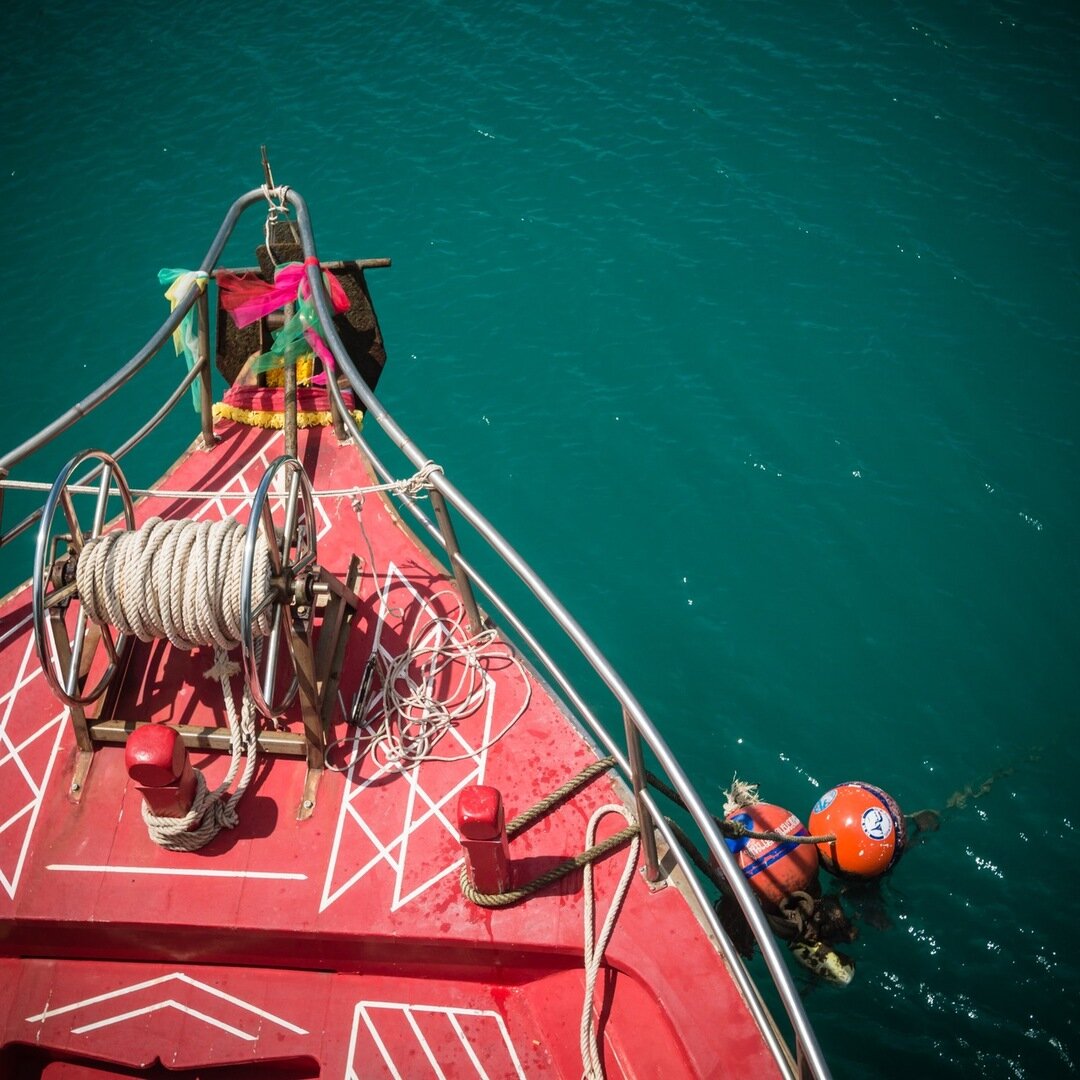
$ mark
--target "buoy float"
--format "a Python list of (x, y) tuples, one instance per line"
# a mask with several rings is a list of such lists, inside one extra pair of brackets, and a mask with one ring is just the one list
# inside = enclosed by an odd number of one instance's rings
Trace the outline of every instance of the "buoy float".
[(840, 784), (823, 794), (812, 809), (808, 822), (811, 835), (836, 835), (836, 841), (817, 845), (821, 861), (827, 870), (835, 875), (868, 879), (879, 877), (891, 869), (905, 849), (907, 833), (903, 814), (895, 800), (883, 790), (860, 780)]
[[(744, 837), (727, 838), (727, 844), (759, 900), (768, 908), (776, 909), (785, 897), (799, 890), (816, 892), (819, 857), (815, 845)], [(736, 808), (726, 815), (726, 820), (742, 825), (746, 829), (759, 832), (773, 831), (788, 836), (808, 835), (806, 828), (796, 815), (776, 805), (758, 802)]]

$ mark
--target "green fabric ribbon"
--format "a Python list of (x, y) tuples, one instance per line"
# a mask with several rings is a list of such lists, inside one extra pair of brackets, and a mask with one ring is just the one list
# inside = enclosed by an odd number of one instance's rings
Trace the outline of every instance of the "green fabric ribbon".
[[(205, 292), (209, 277), (205, 272), (163, 268), (158, 273), (159, 284), (169, 286), (164, 295), (170, 301), (171, 311), (175, 310), (192, 285)], [(198, 345), (196, 306), (191, 305), (172, 335), (176, 356), (183, 355), (189, 372), (196, 365)], [(194, 410), (200, 412), (200, 377), (196, 377), (190, 388)]]

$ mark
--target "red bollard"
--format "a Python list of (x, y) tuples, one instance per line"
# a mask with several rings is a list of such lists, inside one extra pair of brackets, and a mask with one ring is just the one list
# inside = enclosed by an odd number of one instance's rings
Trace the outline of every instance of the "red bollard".
[(158, 817), (183, 817), (190, 810), (196, 791), (196, 778), (179, 731), (168, 725), (151, 723), (137, 728), (129, 737), (126, 744), (125, 763), (130, 777), (140, 790), (149, 812)]
[(511, 869), (507, 834), (501, 795), (497, 788), (484, 785), (473, 785), (463, 789), (459, 797), (457, 808), (457, 822), (469, 881), (479, 893), (496, 894), (508, 891), (511, 886)]

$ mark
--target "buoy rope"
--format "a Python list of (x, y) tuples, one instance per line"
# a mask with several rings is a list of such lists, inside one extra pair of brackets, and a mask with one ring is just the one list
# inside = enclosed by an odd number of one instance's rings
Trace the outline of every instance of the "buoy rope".
[[(837, 839), (836, 834), (812, 835), (791, 835), (772, 830), (755, 830), (745, 827), (742, 823), (714, 815), (711, 816), (723, 835), (730, 839), (762, 839), (780, 843), (793, 843), (797, 845), (832, 843)], [(677, 791), (650, 771), (645, 772), (647, 783), (681, 808), (686, 809), (686, 804)], [(753, 805), (752, 802), (740, 805)]]
[[(76, 566), (76, 581), (81, 603), (89, 619), (145, 641), (167, 638), (176, 648), (214, 647), (215, 662), (205, 675), (218, 680), (222, 690), (230, 736), (231, 761), (225, 780), (211, 792), (201, 771), (196, 768), (196, 794), (190, 810), (183, 818), (163, 818), (152, 814), (143, 803), (143, 817), (153, 841), (173, 851), (191, 851), (202, 847), (223, 828), (233, 828), (238, 822), (236, 807), (253, 777), (257, 756), (256, 708), (246, 683), (238, 717), (230, 680), (240, 669), (227, 655), (240, 641), (240, 591), (246, 530), (235, 518), (201, 522), (152, 518), (140, 530), (116, 531), (86, 540)], [(270, 585), (269, 547), (260, 533), (256, 544), (252, 586), (252, 608), (257, 609), (267, 598)], [(256, 619), (252, 630), (258, 640), (270, 630), (273, 605), (267, 605)], [(240, 758), (246, 759), (240, 774)]]

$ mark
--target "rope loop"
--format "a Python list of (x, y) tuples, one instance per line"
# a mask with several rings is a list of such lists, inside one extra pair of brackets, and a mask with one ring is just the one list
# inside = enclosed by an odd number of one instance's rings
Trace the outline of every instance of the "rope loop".
[[(194, 851), (204, 846), (224, 828), (233, 829), (239, 822), (237, 806), (253, 778), (257, 760), (258, 740), (255, 722), (256, 708), (248, 687), (244, 686), (241, 712), (238, 718), (230, 680), (239, 670), (239, 666), (229, 658), (225, 650), (218, 648), (215, 652), (215, 664), (203, 674), (208, 678), (218, 679), (222, 689), (230, 735), (231, 762), (225, 778), (215, 790), (210, 791), (202, 771), (195, 768), (196, 790), (191, 807), (186, 815), (180, 818), (160, 817), (151, 813), (144, 802), (142, 812), (150, 837), (157, 844), (171, 851)], [(241, 774), (240, 769), (241, 759), (245, 763)]]
[(280, 265), (273, 252), (271, 242), (273, 226), (277, 224), (282, 216), (286, 216), (290, 213), (287, 201), (289, 187), (285, 185), (271, 187), (268, 182), (262, 186), (262, 191), (269, 205), (264, 230), (264, 240), (267, 251), (275, 267)]
[(635, 831), (627, 858), (599, 936), (595, 935), (594, 917), (595, 901), (592, 862), (586, 865), (584, 871), (584, 940), (585, 988), (580, 1027), (580, 1045), (583, 1067), (583, 1080), (604, 1080), (604, 1071), (599, 1052), (598, 1023), (593, 1023), (593, 1003), (596, 985), (603, 957), (630, 885), (640, 849), (640, 839), (633, 817), (625, 807), (617, 804), (609, 804), (599, 808), (591, 817), (586, 830), (586, 845), (594, 845), (597, 827), (604, 816), (610, 813), (620, 814)]

